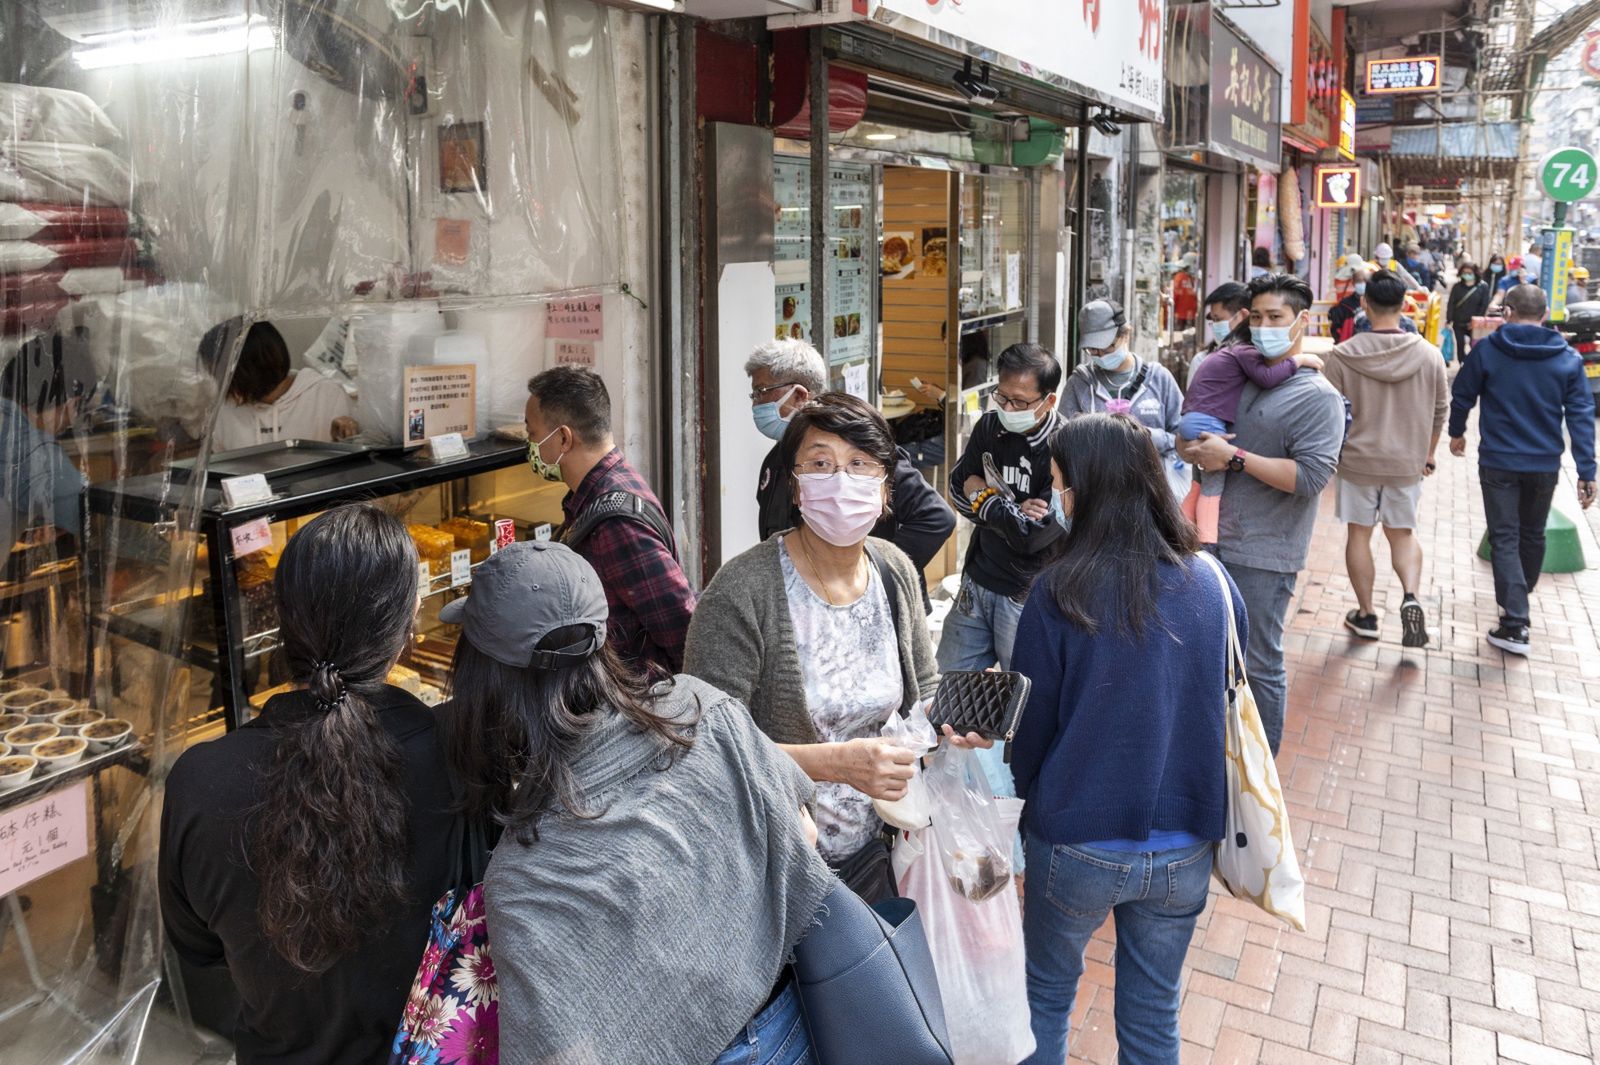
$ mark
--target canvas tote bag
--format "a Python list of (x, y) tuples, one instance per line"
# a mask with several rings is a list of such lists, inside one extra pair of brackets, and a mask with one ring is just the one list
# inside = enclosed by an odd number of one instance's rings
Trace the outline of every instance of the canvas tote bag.
[(1293, 844), (1287, 808), (1264, 727), (1246, 675), (1233, 607), (1231, 586), (1217, 560), (1204, 550), (1198, 554), (1213, 570), (1221, 587), (1227, 614), (1228, 638), (1227, 702), (1225, 724), (1225, 761), (1228, 805), (1224, 838), (1215, 846), (1214, 875), (1235, 897), (1248, 900), (1302, 932), (1305, 928), (1304, 881)]

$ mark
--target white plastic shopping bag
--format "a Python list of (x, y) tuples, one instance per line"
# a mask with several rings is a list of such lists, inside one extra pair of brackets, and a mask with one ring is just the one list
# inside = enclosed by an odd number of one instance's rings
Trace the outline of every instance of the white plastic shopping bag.
[(1214, 873), (1235, 897), (1246, 899), (1301, 931), (1305, 930), (1304, 881), (1293, 843), (1286, 804), (1262, 721), (1245, 673), (1228, 583), (1215, 559), (1202, 551), (1201, 556), (1215, 569), (1227, 605), (1229, 670), (1225, 727), (1225, 762), (1228, 804), (1224, 836), (1215, 851)]
[(880, 733), (882, 737), (897, 746), (910, 750), (918, 756), (919, 764), (914, 765), (912, 778), (908, 784), (906, 794), (898, 800), (872, 800), (879, 817), (894, 828), (910, 831), (926, 827), (931, 822), (931, 804), (920, 763), (921, 757), (938, 746), (938, 736), (928, 719), (926, 700), (916, 704), (907, 716), (902, 717), (897, 710), (891, 712)]
[[(1011, 842), (1022, 803), (994, 799), (970, 750), (947, 748), (934, 755), (924, 773), (932, 803), (932, 823), (896, 844), (900, 892), (917, 901), (940, 984), (956, 1065), (1014, 1065), (1035, 1050), (1027, 998), (1021, 912), (1011, 865)], [(907, 864), (899, 859), (902, 848), (912, 858)]]

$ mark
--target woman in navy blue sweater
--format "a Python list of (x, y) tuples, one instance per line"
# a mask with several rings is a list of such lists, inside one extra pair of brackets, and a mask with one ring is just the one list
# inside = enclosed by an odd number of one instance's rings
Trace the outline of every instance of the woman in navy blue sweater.
[[(1069, 422), (1050, 442), (1054, 481), (1070, 529), (1060, 556), (1036, 581), (1019, 623), (1012, 666), (1031, 678), (1033, 688), (1015, 739), (1012, 767), (1018, 794), (1026, 799), (1023, 826), (1030, 883), (1025, 918), (1028, 991), (1038, 1049), (1028, 1062), (1058, 1065), (1065, 1057), (1068, 1027), (1087, 942), (1109, 913), (1115, 916), (1117, 937), (1115, 1018), (1122, 1064), (1179, 1062), (1179, 979), (1195, 923), (1206, 902), (1214, 843), (1223, 835), (1225, 814), (1224, 721), (1227, 609), (1216, 571), (1197, 555), (1196, 530), (1179, 512), (1149, 434), (1141, 424), (1124, 415), (1090, 415)], [(1243, 607), (1236, 590), (1231, 591), (1242, 645), (1247, 633)]]

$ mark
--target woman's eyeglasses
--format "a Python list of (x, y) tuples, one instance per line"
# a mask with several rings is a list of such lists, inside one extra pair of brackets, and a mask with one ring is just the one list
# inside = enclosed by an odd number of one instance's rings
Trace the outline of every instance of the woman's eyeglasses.
[(829, 476), (842, 472), (851, 477), (862, 480), (880, 480), (885, 476), (886, 468), (883, 464), (857, 458), (843, 465), (822, 458), (794, 464), (792, 468), (795, 474)]

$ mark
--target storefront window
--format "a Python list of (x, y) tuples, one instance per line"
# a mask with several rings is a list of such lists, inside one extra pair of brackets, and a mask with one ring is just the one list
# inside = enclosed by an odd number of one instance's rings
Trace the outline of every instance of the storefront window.
[(1160, 213), (1161, 293), (1160, 356), (1163, 364), (1181, 380), (1185, 378), (1184, 369), (1197, 348), (1197, 324), (1201, 310), (1199, 302), (1204, 296), (1203, 212), (1207, 191), (1207, 176), (1170, 165), (1164, 172)]
[[(28, 120), (0, 123), (0, 210), (6, 247), (28, 259), (2, 264), (5, 313), (0, 355), (0, 509), (8, 548), (0, 575), (0, 744), (0, 1056), (19, 1061), (133, 1061), (142, 1045), (195, 1043), (157, 991), (164, 983), (202, 1026), (229, 1033), (238, 1004), (224, 973), (189, 971), (163, 952), (154, 886), (162, 781), (182, 749), (241, 724), (286, 677), (278, 658), (271, 583), (278, 553), (310, 516), (352, 498), (372, 498), (407, 523), (429, 572), (417, 646), (391, 680), (433, 699), (446, 683), (453, 632), (436, 618), (500, 535), (527, 539), (560, 516), (559, 491), (533, 479), (516, 435), (529, 376), (557, 363), (591, 366), (607, 381), (621, 438), (653, 313), (629, 296), (652, 290), (647, 153), (624, 151), (618, 130), (643, 124), (638, 91), (621, 73), (647, 52), (644, 23), (585, 0), (530, 0), (509, 10), (358, 2), (264, 5), (243, 0), (79, 0), (16, 13), (0, 37), (0, 113)], [(233, 398), (254, 323), (271, 323), (284, 356), (248, 412)], [(327, 405), (289, 431), (280, 389), (315, 391)], [(225, 478), (260, 473), (255, 500), (225, 499)], [(455, 429), (468, 438), (455, 458), (420, 448)], [(254, 437), (247, 447), (227, 442), (242, 423)], [(424, 394), (418, 373), (447, 391)]]

